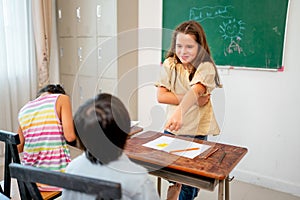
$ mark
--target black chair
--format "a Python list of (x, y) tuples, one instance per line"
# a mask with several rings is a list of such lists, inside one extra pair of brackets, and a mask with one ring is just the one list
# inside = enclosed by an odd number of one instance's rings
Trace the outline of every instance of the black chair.
[(101, 180), (93, 178), (87, 177), (66, 173), (42, 169), (40, 168), (13, 163), (9, 166), (12, 177), (17, 179), (18, 182), (23, 183), (27, 190), (20, 190), (20, 191), (26, 199), (42, 200), (42, 197), (37, 187), (36, 183), (40, 183), (67, 189), (87, 194), (96, 195), (97, 199), (121, 199), (121, 184), (113, 182)]
[[(11, 198), (11, 177), (9, 165), (11, 162), (20, 164), (20, 159), (18, 151), (17, 146), (20, 142), (19, 135), (16, 133), (11, 132), (2, 130), (0, 130), (0, 141), (4, 142), (5, 144), (5, 149), (4, 180), (4, 190), (0, 185), (0, 193), (2, 193), (9, 198)], [(60, 196), (62, 192), (58, 191), (54, 191), (52, 192), (40, 192), (43, 197), (44, 200), (51, 200), (56, 198)], [(26, 190), (25, 186), (22, 184), (18, 182), (18, 189), (21, 190)], [(22, 199), (26, 198), (24, 196), (23, 198), (21, 193), (20, 195)]]
[(5, 152), (4, 177), (4, 187), (3, 189), (0, 185), (0, 192), (2, 193), (9, 198), (10, 198), (11, 188), (11, 178), (10, 174), (9, 165), (11, 162), (18, 163), (20, 163), (20, 160), (18, 152), (17, 145), (21, 143), (20, 142), (19, 136), (17, 133), (7, 132), (9, 131), (0, 130), (0, 141), (4, 142), (5, 144), (5, 149), (4, 154)]

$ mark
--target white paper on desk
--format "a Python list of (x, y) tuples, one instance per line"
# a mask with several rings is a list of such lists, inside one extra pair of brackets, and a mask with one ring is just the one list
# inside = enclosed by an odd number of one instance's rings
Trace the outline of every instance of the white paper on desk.
[(166, 136), (162, 136), (150, 142), (149, 142), (142, 145), (143, 146), (163, 151), (168, 152), (175, 150), (178, 150), (192, 148), (199, 148), (199, 150), (195, 150), (189, 151), (180, 152), (172, 153), (173, 154), (193, 159), (194, 158), (210, 148), (211, 146), (209, 145), (201, 144), (194, 142), (176, 138)]

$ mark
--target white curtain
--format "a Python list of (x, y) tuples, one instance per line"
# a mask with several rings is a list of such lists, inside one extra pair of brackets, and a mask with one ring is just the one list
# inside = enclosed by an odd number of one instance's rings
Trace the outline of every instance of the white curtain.
[(32, 18), (34, 26), (34, 36), (35, 40), (37, 69), (38, 87), (39, 89), (50, 83), (49, 77), (49, 73), (50, 53), (51, 49), (52, 15), (52, 2), (48, 0), (39, 0), (37, 1), (32, 1)]
[(50, 56), (49, 71), (49, 75), (50, 83), (60, 83), (59, 70), (59, 60), (58, 41), (57, 33), (56, 14), (56, 9), (55, 11), (56, 5), (56, 1), (52, 0), (52, 26), (51, 31), (52, 29), (51, 36), (51, 47)]
[(0, 88), (1, 94), (0, 101), (0, 129), (16, 132), (18, 126), (17, 115), (20, 108), (28, 101), (36, 95), (37, 88), (36, 67), (34, 51), (34, 42), (31, 19), (31, 1), (4, 0), (0, 0), (0, 80)]
[(56, 11), (55, 13), (56, 1), (54, 0), (39, 0), (37, 1), (32, 1), (32, 18), (34, 26), (33, 28), (34, 32), (35, 44), (36, 51), (37, 71), (37, 79), (38, 89), (39, 89), (50, 83), (59, 83), (59, 68), (58, 47), (56, 23)]

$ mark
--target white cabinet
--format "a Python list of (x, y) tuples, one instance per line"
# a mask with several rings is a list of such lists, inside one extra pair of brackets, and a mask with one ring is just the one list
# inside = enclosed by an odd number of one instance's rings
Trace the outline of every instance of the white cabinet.
[(97, 42), (95, 37), (91, 37), (89, 38), (77, 38), (77, 58), (78, 72), (77, 70), (78, 75), (94, 76), (98, 76), (97, 55), (98, 48), (97, 46)]
[(60, 73), (63, 74), (67, 74), (72, 75), (76, 74), (78, 69), (77, 64), (77, 42), (75, 38), (59, 38), (59, 53), (60, 61), (59, 59), (60, 67)]
[(58, 34), (59, 37), (70, 37), (75, 36), (76, 30), (76, 17), (74, 17), (74, 13), (76, 9), (76, 1), (72, 0), (57, 0), (56, 4), (57, 6), (57, 27), (59, 31)]
[[(122, 89), (119, 83), (121, 79), (127, 72), (126, 70), (137, 67), (137, 52), (133, 58), (130, 51), (130, 58), (126, 59), (127, 56), (125, 51), (120, 52), (118, 49), (126, 49), (126, 47), (119, 42), (121, 32), (137, 28), (138, 4), (138, 0), (129, 0), (125, 2), (116, 0), (57, 0), (56, 3), (59, 50), (60, 78), (61, 82), (72, 99), (73, 113), (86, 100), (101, 92), (111, 93), (117, 96), (122, 100), (129, 110), (132, 119), (135, 119), (137, 115), (137, 97), (127, 97), (131, 93), (128, 89), (132, 90), (137, 88), (137, 73), (131, 75), (130, 82), (126, 83), (122, 82)], [(129, 44), (134, 44), (138, 42), (138, 37), (130, 38)], [(121, 57), (126, 66), (119, 61)], [(131, 99), (129, 107), (127, 99)], [(122, 95), (120, 96), (120, 88)]]
[(77, 37), (95, 37), (96, 33), (96, 25), (97, 27), (96, 20), (96, 10), (97, 6), (96, 4), (96, 0), (77, 0), (76, 9), (76, 27), (77, 25), (76, 33)]
[(97, 13), (96, 6), (96, 0), (57, 0), (56, 6), (57, 8), (57, 16), (58, 36), (61, 37), (92, 37), (96, 35), (96, 11)]
[(117, 32), (117, 24), (116, 26), (117, 18), (117, 1), (115, 0), (97, 0), (97, 35), (101, 37), (102, 36), (115, 36)]
[(116, 50), (117, 48), (117, 37), (109, 37), (105, 38), (99, 38), (98, 43), (98, 56), (99, 76), (103, 77), (104, 78), (117, 78), (118, 74), (118, 69), (117, 71), (118, 65), (118, 55)]
[(88, 99), (95, 96), (95, 95), (99, 93), (98, 89), (97, 88), (97, 78), (95, 75), (94, 77), (88, 76), (78, 76), (77, 79), (76, 83), (78, 83), (77, 89), (78, 89), (79, 94), (77, 94), (79, 98), (78, 100), (78, 104), (80, 105), (86, 101)]

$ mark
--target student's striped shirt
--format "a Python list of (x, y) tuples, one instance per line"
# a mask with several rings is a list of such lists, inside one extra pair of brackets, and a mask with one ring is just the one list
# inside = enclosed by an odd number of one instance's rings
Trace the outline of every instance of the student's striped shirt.
[(63, 135), (63, 131), (61, 121), (57, 115), (56, 106), (56, 102), (60, 94), (47, 94), (27, 103), (20, 111), (18, 117), (21, 128), (24, 135), (25, 141), (23, 153), (22, 164), (27, 165), (58, 171), (65, 171), (67, 164), (71, 161), (70, 157), (70, 153)]

